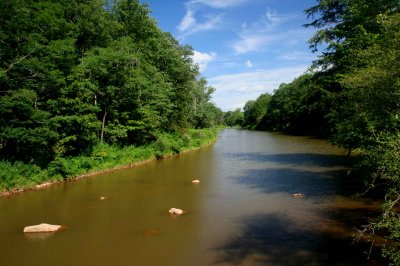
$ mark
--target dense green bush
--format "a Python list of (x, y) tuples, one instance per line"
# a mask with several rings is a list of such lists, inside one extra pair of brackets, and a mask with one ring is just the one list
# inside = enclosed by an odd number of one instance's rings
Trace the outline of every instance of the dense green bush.
[(46, 170), (43, 170), (39, 167), (35, 165), (22, 163), (23, 162), (16, 162), (12, 163), (7, 161), (0, 161), (0, 191), (5, 191), (13, 189), (18, 188), (30, 187), (36, 184), (43, 183), (43, 182), (57, 179), (59, 177), (55, 176), (51, 177)]
[(399, 211), (400, 193), (400, 133), (393, 135), (381, 133), (376, 141), (376, 144), (371, 146), (364, 154), (362, 163), (372, 170), (368, 176), (370, 177), (370, 187), (373, 188), (377, 187), (381, 190), (386, 193), (385, 198), (385, 202), (382, 207), (383, 211), (381, 216), (374, 222), (366, 226), (373, 232), (385, 232), (386, 239), (388, 240), (382, 254), (396, 265), (400, 265), (400, 215)]
[(48, 181), (67, 179), (86, 174), (93, 173), (129, 165), (147, 160), (173, 155), (185, 151), (197, 148), (216, 140), (218, 129), (189, 129), (180, 134), (176, 133), (157, 133), (155, 141), (150, 144), (136, 147), (134, 145), (121, 147), (104, 143), (100, 143), (94, 146), (90, 153), (78, 156), (64, 157), (59, 157), (52, 161), (47, 168), (41, 168), (35, 165), (17, 162), (0, 161), (0, 191), (5, 191), (14, 189), (34, 187), (34, 185)]

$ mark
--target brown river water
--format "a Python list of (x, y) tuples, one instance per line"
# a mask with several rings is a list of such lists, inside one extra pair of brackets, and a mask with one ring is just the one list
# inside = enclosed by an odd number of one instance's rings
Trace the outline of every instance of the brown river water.
[[(354, 198), (350, 183), (346, 175), (346, 152), (331, 145), (323, 140), (261, 132), (228, 129), (221, 132), (217, 142), (207, 147), (175, 157), (152, 162), (133, 168), (120, 170), (80, 180), (54, 185), (48, 188), (0, 198), (0, 265), (139, 265), (203, 266), (208, 265), (384, 265), (379, 256), (379, 250), (372, 249), (369, 260), (365, 253), (371, 246), (365, 242), (353, 242), (354, 229), (367, 221), (366, 217), (374, 213), (378, 206), (371, 200)], [(42, 223), (63, 224), (63, 229), (55, 233), (23, 234), (24, 226)], [(171, 216), (167, 211), (173, 207), (183, 209), (185, 213), (180, 216)], [(200, 179), (200, 184), (191, 184), (192, 179)], [(302, 193), (302, 197), (292, 197), (293, 193)]]

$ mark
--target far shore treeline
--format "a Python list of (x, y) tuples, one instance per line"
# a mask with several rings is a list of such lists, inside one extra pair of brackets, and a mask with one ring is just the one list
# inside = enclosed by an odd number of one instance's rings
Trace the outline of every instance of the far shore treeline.
[(383, 209), (381, 217), (370, 217), (372, 222), (360, 231), (366, 233), (375, 232), (383, 235), (387, 240), (383, 249), (383, 255), (394, 265), (400, 265), (400, 217), (399, 213), (400, 191), (400, 0), (333, 0), (329, 1), (319, 0), (317, 5), (305, 11), (311, 21), (306, 27), (313, 27), (318, 30), (308, 43), (314, 51), (322, 50), (322, 54), (313, 64), (308, 72), (287, 84), (281, 84), (272, 95), (266, 93), (245, 104), (243, 113), (240, 109), (225, 114), (227, 124), (231, 126), (237, 125), (248, 129), (269, 130), (301, 135), (311, 135), (330, 139), (332, 143), (345, 148), (359, 160), (352, 171), (357, 178), (364, 179), (370, 192), (382, 193)]
[(141, 4), (136, 0), (117, 0), (113, 1), (91, 0), (1, 0), (0, 8), (0, 191), (30, 186), (52, 179), (62, 179), (118, 166), (153, 157), (157, 157), (204, 145), (217, 136), (215, 130), (206, 130), (222, 123), (223, 112), (209, 101), (214, 90), (199, 74), (198, 66), (192, 62), (192, 47), (182, 45), (170, 34), (161, 31), (154, 19), (149, 16), (150, 12), (146, 4)]

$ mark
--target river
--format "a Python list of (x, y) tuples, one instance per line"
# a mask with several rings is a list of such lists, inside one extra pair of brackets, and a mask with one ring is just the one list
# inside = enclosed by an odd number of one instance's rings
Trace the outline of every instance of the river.
[[(369, 243), (361, 242), (353, 243), (354, 228), (366, 222), (366, 217), (374, 213), (378, 206), (372, 200), (353, 198), (352, 185), (346, 176), (346, 152), (334, 147), (324, 140), (262, 132), (228, 129), (221, 132), (217, 142), (207, 147), (175, 157), (152, 162), (132, 168), (54, 185), (48, 188), (0, 198), (0, 265), (97, 265), (149, 265), (198, 266), (211, 265), (383, 265), (377, 250), (372, 249), (369, 261), (365, 252), (370, 248)], [(22, 233), (24, 226), (42, 223), (63, 224), (63, 230), (48, 234), (26, 234)], [(171, 216), (167, 211), (173, 207), (183, 209), (185, 213), (180, 216)], [(192, 184), (192, 179), (200, 179), (200, 184)], [(301, 197), (293, 197), (293, 193), (301, 193)]]

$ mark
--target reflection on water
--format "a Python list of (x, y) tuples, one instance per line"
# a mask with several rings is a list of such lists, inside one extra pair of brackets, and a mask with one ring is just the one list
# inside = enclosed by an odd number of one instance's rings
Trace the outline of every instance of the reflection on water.
[[(29, 192), (6, 198), (0, 198), (0, 216), (5, 218), (0, 220), (0, 261), (10, 265), (210, 265), (384, 265), (377, 249), (372, 248), (369, 261), (365, 252), (371, 248), (368, 242), (353, 243), (352, 238), (355, 228), (367, 222), (367, 217), (375, 215), (379, 205), (371, 200), (352, 197), (356, 185), (344, 175), (347, 169), (345, 152), (322, 140), (267, 133), (236, 130), (224, 130), (215, 144), (198, 151), (136, 167), (64, 184), (53, 186), (45, 190)], [(66, 225), (67, 229), (48, 235), (25, 235), (21, 232), (24, 226), (43, 222)], [(183, 216), (170, 216), (168, 210), (173, 207), (187, 211)], [(293, 193), (302, 193), (305, 197), (292, 197)], [(190, 182), (198, 178), (202, 183), (195, 185)]]

